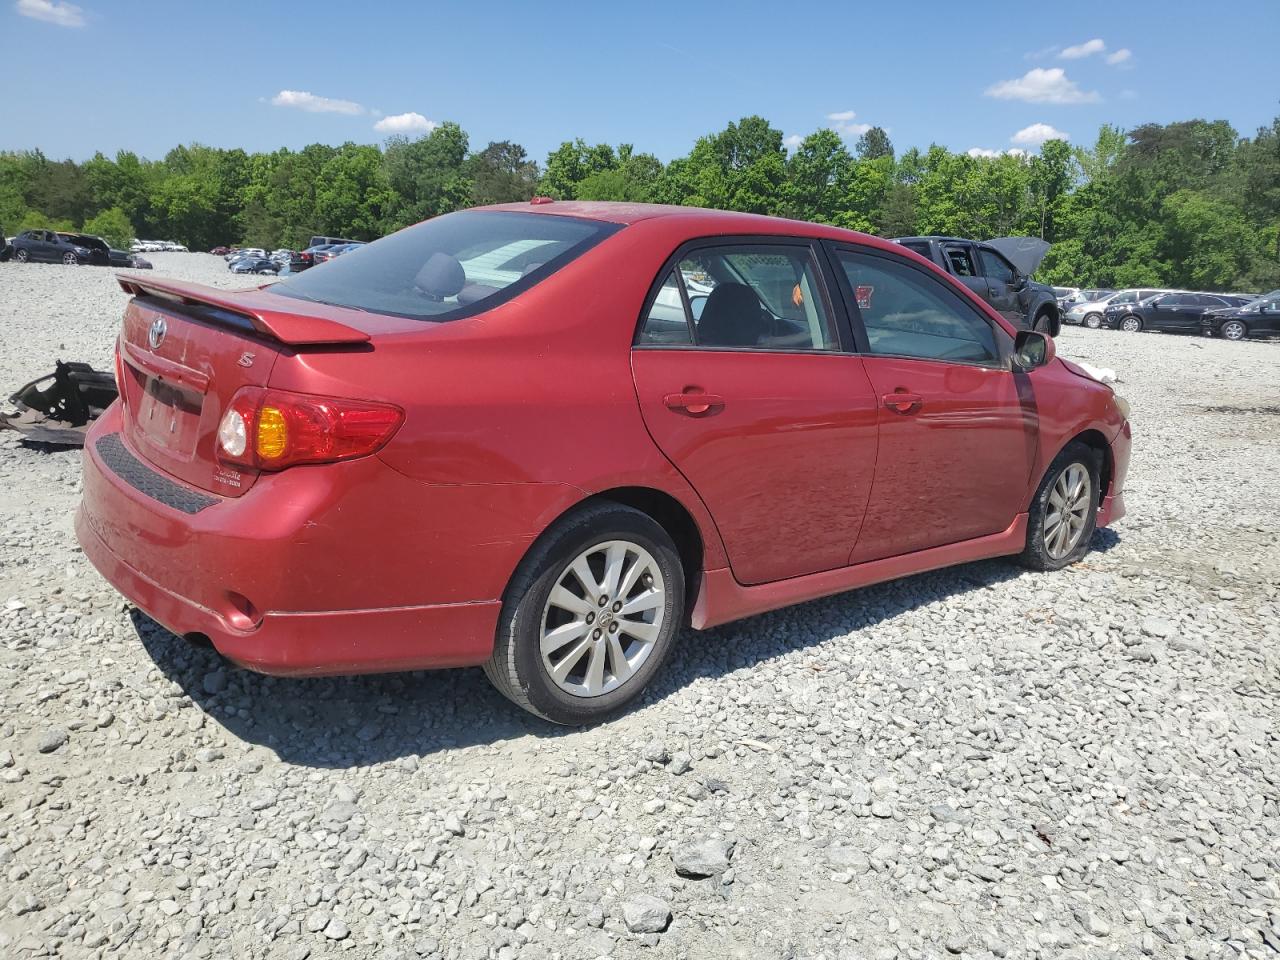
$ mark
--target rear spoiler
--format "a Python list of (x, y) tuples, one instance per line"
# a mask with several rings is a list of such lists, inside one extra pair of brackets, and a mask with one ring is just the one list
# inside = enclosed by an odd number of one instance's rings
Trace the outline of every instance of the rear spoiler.
[(327, 318), (277, 310), (263, 304), (264, 296), (260, 290), (226, 291), (198, 284), (130, 275), (116, 275), (123, 291), (133, 296), (152, 295), (181, 304), (210, 307), (232, 314), (245, 321), (259, 334), (289, 345), (351, 344), (368, 342), (371, 338), (367, 333)]

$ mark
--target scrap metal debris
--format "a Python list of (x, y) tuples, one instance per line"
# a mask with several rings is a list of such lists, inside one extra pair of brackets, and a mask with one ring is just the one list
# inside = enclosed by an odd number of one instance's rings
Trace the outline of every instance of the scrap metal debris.
[(10, 412), (0, 411), (0, 427), (15, 430), (28, 440), (59, 445), (82, 446), (89, 424), (104, 412), (119, 394), (113, 373), (94, 370), (88, 363), (74, 362), (65, 363), (59, 359), (53, 373), (27, 383), (8, 399), (16, 409)]

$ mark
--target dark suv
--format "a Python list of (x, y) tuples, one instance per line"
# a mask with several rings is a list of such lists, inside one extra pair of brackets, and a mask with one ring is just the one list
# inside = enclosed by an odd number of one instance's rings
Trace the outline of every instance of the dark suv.
[(78, 265), (92, 264), (106, 266), (109, 262), (109, 252), (105, 245), (99, 246), (86, 237), (78, 234), (57, 232), (49, 230), (27, 230), (15, 237), (12, 244), (14, 259), (23, 262), (45, 262)]
[(1222, 296), (1192, 292), (1171, 292), (1156, 295), (1133, 303), (1107, 306), (1104, 316), (1104, 326), (1129, 332), (1151, 330), (1200, 334), (1201, 330), (1201, 319), (1207, 311), (1222, 310), (1235, 305), (1230, 299)]

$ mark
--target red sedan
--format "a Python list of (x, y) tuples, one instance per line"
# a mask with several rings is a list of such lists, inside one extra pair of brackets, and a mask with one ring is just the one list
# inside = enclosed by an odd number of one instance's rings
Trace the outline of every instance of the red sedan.
[(130, 299), (118, 343), (119, 401), (94, 425), (86, 445), (84, 492), (75, 527), (87, 556), (120, 591), (176, 635), (207, 638), (231, 661), (274, 675), (333, 674), (483, 664), (494, 685), (520, 706), (560, 723), (591, 722), (628, 704), (663, 664), (683, 624), (702, 629), (771, 609), (946, 565), (1011, 554), (1040, 571), (1067, 566), (1087, 552), (1094, 529), (1119, 518), (1131, 437), (1124, 400), (1055, 353), (1044, 334), (1015, 330), (967, 289), (903, 247), (842, 229), (757, 216), (660, 206), (538, 201), (439, 216), (269, 287), (236, 293), (161, 279), (120, 277)]

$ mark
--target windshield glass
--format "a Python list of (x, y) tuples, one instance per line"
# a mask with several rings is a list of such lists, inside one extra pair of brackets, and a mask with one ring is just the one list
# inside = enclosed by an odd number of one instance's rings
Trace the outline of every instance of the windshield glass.
[(546, 278), (603, 238), (619, 229), (618, 225), (563, 216), (491, 211), (468, 211), (441, 216), (354, 249), (271, 287), (273, 293), (366, 311), (433, 321), (454, 320), (497, 305)]

